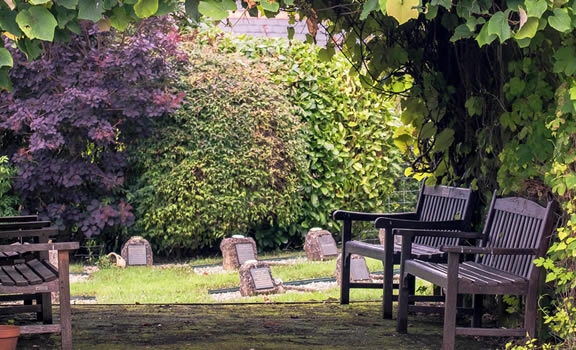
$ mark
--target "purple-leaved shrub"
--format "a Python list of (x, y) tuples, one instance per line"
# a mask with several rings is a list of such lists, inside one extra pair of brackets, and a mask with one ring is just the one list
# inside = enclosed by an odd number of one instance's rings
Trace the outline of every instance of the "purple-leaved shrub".
[(14, 87), (12, 93), (0, 92), (0, 135), (7, 135), (10, 143), (0, 142), (0, 153), (8, 154), (19, 171), (13, 186), (19, 195), (25, 212), (38, 214), (57, 223), (61, 228), (73, 233), (80, 233), (89, 238), (108, 228), (131, 225), (135, 219), (125, 198), (124, 184), (127, 161), (126, 145), (135, 137), (144, 137), (151, 119), (177, 109), (183, 96), (171, 86), (177, 75), (177, 65), (186, 58), (179, 50), (179, 34), (168, 18), (154, 18), (142, 22), (136, 29), (122, 33), (99, 33), (94, 26), (85, 25), (81, 34), (73, 37), (68, 43), (49, 44), (40, 60), (29, 62), (16, 50), (11, 50), (16, 62), (10, 73)]

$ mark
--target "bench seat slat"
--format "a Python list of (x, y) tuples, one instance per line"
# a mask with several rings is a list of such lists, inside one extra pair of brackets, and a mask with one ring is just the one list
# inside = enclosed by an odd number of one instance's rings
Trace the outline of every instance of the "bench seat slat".
[(6, 274), (4, 270), (0, 268), (0, 285), (10, 286), (14, 286), (15, 284), (15, 282)]
[(17, 271), (16, 270), (14, 266), (5, 265), (7, 266), (2, 266), (2, 268), (7, 275), (15, 282), (17, 286), (25, 286), (29, 285), (28, 281)]
[(28, 262), (27, 263), (28, 266), (45, 281), (48, 282), (57, 279), (57, 274), (54, 267), (48, 263), (48, 267), (45, 263), (37, 259), (35, 259)]
[(33, 285), (42, 283), (44, 281), (37, 274), (32, 271), (28, 265), (24, 264), (17, 264), (13, 267), (22, 275), (23, 278), (27, 280), (29, 284)]

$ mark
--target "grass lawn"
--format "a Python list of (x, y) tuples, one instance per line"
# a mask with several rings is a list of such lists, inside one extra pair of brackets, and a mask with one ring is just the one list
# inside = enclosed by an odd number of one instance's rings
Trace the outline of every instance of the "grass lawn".
[[(95, 296), (98, 303), (120, 304), (149, 303), (211, 303), (215, 302), (207, 292), (212, 289), (231, 288), (239, 286), (239, 277), (237, 272), (202, 275), (196, 274), (190, 266), (221, 263), (221, 259), (211, 259), (191, 260), (188, 264), (172, 267), (157, 266), (151, 267), (132, 267), (124, 269), (114, 268), (105, 268), (91, 274), (90, 278), (86, 281), (71, 284), (71, 296)], [(284, 282), (324, 277), (333, 277), (335, 269), (335, 260), (320, 262), (304, 262), (291, 265), (277, 266), (271, 266), (273, 278), (280, 278)], [(264, 302), (265, 300), (281, 302), (298, 301), (330, 301), (339, 299), (339, 288), (331, 289), (317, 292), (289, 292), (282, 294), (244, 298), (231, 302)], [(380, 300), (383, 293), (380, 289), (356, 289), (351, 292), (351, 300)], [(381, 271), (381, 261), (367, 259), (368, 266), (371, 271)], [(79, 264), (73, 264), (70, 272), (82, 272), (83, 266)], [(280, 255), (260, 255), (261, 259), (291, 255), (284, 254)], [(291, 256), (302, 256), (304, 252), (296, 252)]]

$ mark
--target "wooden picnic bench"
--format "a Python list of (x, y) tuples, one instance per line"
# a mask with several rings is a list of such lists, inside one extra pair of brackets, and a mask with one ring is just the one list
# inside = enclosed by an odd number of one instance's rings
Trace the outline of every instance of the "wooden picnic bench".
[[(408, 305), (412, 300), (409, 288), (409, 275), (421, 278), (443, 288), (445, 292), (443, 348), (447, 350), (455, 349), (455, 335), (492, 336), (535, 336), (538, 306), (537, 302), (540, 283), (540, 268), (533, 264), (534, 259), (545, 255), (557, 219), (555, 211), (556, 205), (552, 200), (545, 208), (532, 201), (518, 197), (506, 198), (497, 198), (494, 193), (483, 232), (459, 232), (455, 236), (454, 232), (413, 230), (396, 230), (402, 237), (401, 275), (397, 325), (397, 330), (404, 334), (407, 330)], [(482, 299), (483, 295), (518, 295), (524, 297), (525, 305), (524, 326), (517, 329), (489, 328), (481, 328), (482, 311)], [(418, 237), (455, 237), (482, 242), (479, 247), (445, 245), (439, 250), (449, 255), (447, 263), (440, 263), (425, 261), (412, 254), (412, 243)], [(472, 328), (456, 327), (457, 301), (458, 294), (473, 294), (473, 307)], [(473, 261), (461, 262), (462, 255), (473, 254), (477, 257)]]
[[(54, 333), (61, 333), (62, 341), (62, 349), (72, 349), (70, 296), (69, 287), (69, 251), (79, 249), (78, 242), (48, 243), (49, 238), (57, 234), (57, 229), (46, 221), (40, 221), (34, 216), (24, 216), (22, 217), (0, 217), (0, 239), (4, 240), (25, 239), (31, 239), (32, 243), (26, 242), (0, 245), (0, 295), (0, 301), (24, 301), (24, 305), (4, 305), (0, 307), (0, 314), (26, 313), (31, 312), (36, 313), (38, 321), (42, 321), (42, 325), (28, 325), (20, 326), (21, 334)], [(60, 304), (60, 324), (53, 324), (51, 292), (59, 292)], [(58, 251), (58, 269), (49, 262), (49, 252), (52, 250)]]
[[(472, 204), (472, 193), (470, 189), (445, 186), (437, 186), (433, 187), (423, 185), (420, 191), (415, 212), (387, 214), (366, 213), (338, 210), (333, 213), (333, 219), (343, 221), (342, 228), (342, 252), (341, 267), (342, 275), (340, 303), (345, 304), (349, 303), (350, 288), (383, 288), (383, 318), (392, 318), (392, 311), (393, 301), (397, 299), (393, 294), (393, 290), (399, 286), (393, 283), (393, 264), (400, 264), (401, 245), (394, 242), (394, 235), (393, 230), (399, 228), (457, 230), (468, 230), (470, 223)], [(384, 279), (382, 284), (376, 283), (350, 282), (351, 254), (355, 254), (383, 261)], [(452, 238), (448, 237), (435, 238), (425, 237), (414, 242), (414, 254), (427, 261), (445, 261), (447, 255), (438, 248), (444, 244), (457, 244), (460, 240), (456, 236)], [(372, 244), (352, 240), (352, 225), (353, 221), (371, 221), (375, 223), (376, 228), (384, 230), (384, 245)], [(411, 294), (415, 293), (415, 282), (412, 278), (410, 282)]]

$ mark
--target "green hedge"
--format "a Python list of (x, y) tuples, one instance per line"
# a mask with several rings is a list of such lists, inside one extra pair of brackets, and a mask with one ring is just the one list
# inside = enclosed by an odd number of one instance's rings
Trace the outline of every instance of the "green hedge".
[(10, 165), (6, 156), (0, 156), (0, 216), (10, 216), (18, 214), (16, 208), (18, 204), (18, 199), (13, 193), (12, 188), (13, 182), (13, 178), (16, 174), (16, 169)]
[(197, 249), (213, 245), (223, 237), (238, 233), (255, 237), (260, 248), (269, 248), (292, 243), (299, 245), (310, 227), (320, 226), (336, 231), (336, 225), (329, 217), (334, 209), (375, 211), (386, 209), (386, 202), (402, 172), (402, 158), (392, 139), (398, 120), (393, 109), (395, 104), (377, 91), (363, 88), (343, 56), (329, 63), (321, 62), (317, 48), (307, 44), (276, 39), (254, 39), (223, 34), (213, 29), (195, 34), (195, 40), (186, 44), (192, 59), (180, 86), (187, 94), (185, 106), (177, 113), (159, 121), (155, 137), (144, 141), (133, 153), (134, 171), (141, 174), (133, 189), (137, 220), (136, 230), (151, 240), (157, 248), (167, 251), (174, 248)]
[(387, 199), (399, 184), (402, 177), (404, 158), (393, 142), (392, 137), (399, 123), (398, 115), (394, 112), (395, 100), (374, 89), (364, 88), (356, 73), (343, 55), (337, 55), (329, 62), (322, 61), (322, 50), (315, 46), (296, 41), (289, 44), (281, 39), (267, 39), (228, 35), (220, 36), (211, 32), (205, 32), (206, 42), (219, 46), (223, 52), (238, 52), (254, 60), (264, 61), (270, 68), (274, 81), (287, 86), (286, 96), (296, 108), (295, 113), (306, 126), (304, 130), (307, 144), (308, 175), (304, 178), (304, 199), (303, 216), (296, 229), (303, 234), (311, 227), (318, 226), (336, 230), (336, 224), (329, 217), (334, 209), (365, 211), (391, 210), (386, 205)]
[[(180, 85), (186, 96), (184, 105), (177, 113), (160, 120), (154, 136), (144, 141), (132, 153), (136, 168), (140, 169), (141, 175), (134, 189), (137, 220), (136, 229), (152, 240), (156, 248), (168, 252), (176, 248), (197, 249), (212, 245), (222, 236), (234, 234), (252, 234), (257, 231), (281, 230), (297, 222), (301, 215), (302, 197), (300, 191), (306, 167), (301, 125), (290, 111), (290, 104), (283, 93), (283, 87), (272, 82), (263, 66), (239, 56), (221, 54), (208, 48), (196, 47), (190, 50), (190, 63)], [(281, 237), (270, 236), (268, 244), (274, 246), (284, 243)]]

